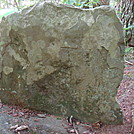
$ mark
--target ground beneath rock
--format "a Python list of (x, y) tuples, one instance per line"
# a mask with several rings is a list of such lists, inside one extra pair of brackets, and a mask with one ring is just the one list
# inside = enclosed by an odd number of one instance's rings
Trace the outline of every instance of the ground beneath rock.
[[(117, 96), (117, 100), (122, 110), (123, 114), (123, 125), (102, 125), (102, 127), (99, 126), (97, 129), (93, 128), (93, 124), (89, 123), (80, 123), (79, 125), (75, 125), (74, 127), (69, 126), (67, 120), (60, 117), (55, 117), (57, 116), (50, 115), (43, 113), (22, 108), (21, 107), (4, 105), (0, 102), (0, 134), (67, 134), (71, 133), (78, 134), (134, 134), (134, 60), (131, 60), (131, 62), (126, 62), (126, 66), (124, 72), (124, 76), (121, 84), (120, 85)], [(20, 126), (23, 125), (28, 126), (28, 129), (25, 129), (20, 131), (10, 130), (10, 127), (16, 125)]]

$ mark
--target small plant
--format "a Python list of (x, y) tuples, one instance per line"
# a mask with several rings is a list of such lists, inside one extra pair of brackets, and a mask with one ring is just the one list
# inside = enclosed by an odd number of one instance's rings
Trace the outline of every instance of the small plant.
[(132, 53), (133, 49), (132, 47), (127, 47), (125, 50), (125, 52), (126, 54), (131, 53)]

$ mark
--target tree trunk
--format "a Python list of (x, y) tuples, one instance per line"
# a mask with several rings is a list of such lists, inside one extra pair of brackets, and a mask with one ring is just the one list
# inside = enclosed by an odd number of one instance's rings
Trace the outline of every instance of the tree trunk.
[[(93, 8), (104, 5), (109, 5), (110, 4), (110, 0), (99, 0), (99, 2), (98, 2), (94, 4), (93, 3)], [(87, 1), (89, 2), (90, 0)]]
[(100, 0), (100, 5), (109, 5), (110, 4), (110, 0)]
[(5, 1), (6, 5), (6, 8), (9, 8), (8, 0)]
[[(124, 27), (125, 28), (126, 28), (132, 25), (133, 23), (134, 25), (134, 0), (120, 0), (120, 1), (117, 6), (117, 10), (120, 15), (119, 15)], [(132, 46), (134, 47), (134, 28), (130, 28), (132, 29), (129, 29), (125, 31), (126, 41), (127, 45)]]

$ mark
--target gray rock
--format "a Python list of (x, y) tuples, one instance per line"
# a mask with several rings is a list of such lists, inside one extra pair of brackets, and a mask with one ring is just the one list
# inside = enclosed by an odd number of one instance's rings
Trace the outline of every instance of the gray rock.
[(104, 6), (93, 9), (82, 9), (61, 4), (57, 5), (52, 3), (43, 2), (23, 10), (21, 12), (15, 13), (2, 20), (0, 24), (0, 79), (0, 98), (4, 103), (15, 104), (37, 110), (46, 111), (51, 114), (67, 116), (72, 115), (77, 118), (86, 121), (94, 122), (100, 120), (106, 124), (118, 124), (122, 123), (122, 116), (118, 105), (115, 98), (117, 91), (117, 89), (122, 79), (124, 64), (123, 58), (124, 54), (124, 42), (122, 26), (113, 9), (107, 6)]

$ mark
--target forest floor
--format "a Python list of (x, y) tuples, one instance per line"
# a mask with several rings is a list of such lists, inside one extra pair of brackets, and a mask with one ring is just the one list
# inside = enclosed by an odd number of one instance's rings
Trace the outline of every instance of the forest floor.
[(0, 134), (68, 134), (72, 133), (77, 134), (134, 134), (134, 55), (130, 54), (132, 55), (127, 55), (127, 58), (125, 58), (125, 66), (123, 79), (118, 90), (117, 99), (118, 102), (123, 113), (123, 125), (102, 125), (102, 127), (98, 127), (98, 129), (93, 129), (93, 124), (87, 123), (86, 124), (80, 123), (79, 125), (69, 126), (67, 120), (60, 117), (58, 117), (35, 111), (32, 111), (28, 109), (24, 109), (20, 107), (8, 105), (4, 105), (0, 102)]

